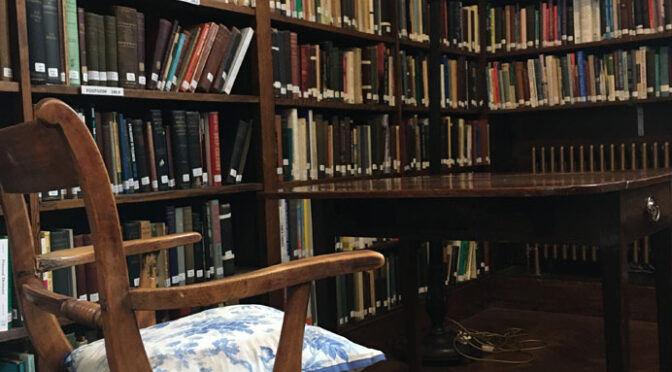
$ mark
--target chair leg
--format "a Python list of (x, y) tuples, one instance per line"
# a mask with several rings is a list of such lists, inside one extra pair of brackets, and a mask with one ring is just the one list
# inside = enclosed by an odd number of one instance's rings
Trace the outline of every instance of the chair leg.
[(308, 302), (311, 287), (310, 283), (305, 283), (287, 289), (287, 303), (279, 344), (276, 355), (275, 363), (273, 372), (297, 372), (301, 371), (301, 359)]

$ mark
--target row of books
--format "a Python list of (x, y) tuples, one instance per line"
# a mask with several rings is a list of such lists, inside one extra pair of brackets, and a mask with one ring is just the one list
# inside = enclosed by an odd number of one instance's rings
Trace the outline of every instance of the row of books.
[(305, 98), (317, 100), (338, 101), (348, 103), (365, 103), (394, 105), (395, 85), (394, 57), (389, 49), (382, 42), (374, 46), (359, 48), (337, 48), (330, 41), (317, 44), (298, 44), (298, 34), (287, 31), (274, 31), (272, 35), (273, 55), (274, 93), (276, 97), (293, 98)]
[(430, 29), (429, 25), (430, 17), (429, 0), (397, 0), (398, 7), (397, 12), (397, 17), (399, 37), (405, 39), (409, 39), (413, 41), (424, 42), (429, 42), (429, 35)]
[(345, 28), (376, 35), (391, 35), (391, 14), (392, 10), (386, 0), (368, 0), (364, 1), (352, 0), (270, 0), (270, 7), (272, 11), (290, 17), (326, 25)]
[(0, 0), (0, 81), (8, 81), (13, 79), (13, 71), (12, 67), (11, 56), (9, 12), (8, 1), (6, 0)]
[(486, 24), (488, 35), (487, 51), (512, 50), (585, 43), (643, 34), (648, 34), (672, 30), (672, 2), (664, 0), (549, 0), (536, 3), (520, 3), (489, 7), (486, 11), (487, 15)]
[(9, 239), (5, 236), (0, 236), (0, 332), (5, 331), (12, 327), (15, 319), (18, 319), (18, 303), (13, 289), (11, 263), (9, 247)]
[[(476, 108), (482, 106), (483, 100), (479, 97), (477, 89), (478, 79), (477, 66), (476, 62), (467, 60), (451, 59), (442, 54), (440, 65), (440, 75), (441, 85), (440, 92), (441, 96), (440, 101), (441, 108)], [(427, 97), (425, 106), (428, 106), (429, 99)]]
[(541, 55), (537, 58), (508, 63), (500, 62), (489, 62), (488, 67), (487, 79), (489, 105), (491, 109), (507, 109), (522, 106), (531, 107), (561, 105), (584, 102), (619, 101), (670, 96), (670, 68), (669, 47), (665, 46), (657, 48), (643, 46), (637, 49), (623, 50), (600, 54), (587, 54), (581, 51), (564, 55)]
[(400, 170), (400, 141), (398, 127), (389, 125), (389, 114), (379, 115), (363, 120), (338, 115), (326, 116), (315, 114), (310, 110), (289, 109), (275, 116), (275, 127), (278, 152), (278, 173), (284, 181), (316, 179), (346, 176), (382, 174)]
[(185, 27), (176, 20), (152, 19), (145, 24), (145, 15), (130, 7), (112, 6), (112, 15), (103, 15), (87, 11), (77, 5), (76, 0), (27, 0), (26, 5), (28, 16), (28, 28), (31, 81), (36, 84), (63, 84), (72, 86), (91, 85), (187, 92), (221, 92), (230, 94), (254, 33), (252, 28), (239, 29), (211, 22)]
[[(162, 236), (169, 234), (192, 231), (200, 232), (204, 239), (197, 243), (146, 254), (127, 256), (127, 266), (129, 274), (129, 286), (134, 287), (151, 285), (155, 278), (157, 287), (181, 286), (225, 277), (235, 273), (235, 258), (233, 240), (232, 214), (230, 205), (216, 200), (212, 200), (205, 203), (182, 207), (167, 206), (165, 210), (165, 220), (160, 222), (151, 222), (146, 220), (130, 221), (122, 223), (124, 241)], [(99, 301), (97, 269), (94, 262), (69, 268), (64, 268), (41, 274), (45, 288), (60, 294), (94, 302)], [(45, 230), (40, 233), (41, 254), (92, 244), (90, 234), (75, 235), (70, 228)]]
[(490, 128), (488, 122), (484, 120), (468, 120), (447, 116), (442, 118), (441, 123), (441, 165), (448, 168), (469, 166), (485, 164), (490, 164)]
[[(116, 112), (101, 112), (92, 107), (78, 111), (90, 129), (104, 159), (114, 194), (124, 194), (217, 186), (242, 182), (252, 132), (251, 123), (241, 120), (236, 124), (220, 122), (219, 112), (202, 112), (178, 110), (163, 111), (150, 109), (144, 120)], [(41, 194), (42, 200), (56, 200), (80, 197), (81, 189), (75, 188), (71, 190), (53, 190)]]
[(481, 49), (480, 37), (479, 20), (478, 5), (464, 6), (462, 1), (450, 1), (446, 0), (440, 2), (441, 20), (441, 41), (443, 45), (450, 47), (463, 49), (474, 52), (479, 53)]

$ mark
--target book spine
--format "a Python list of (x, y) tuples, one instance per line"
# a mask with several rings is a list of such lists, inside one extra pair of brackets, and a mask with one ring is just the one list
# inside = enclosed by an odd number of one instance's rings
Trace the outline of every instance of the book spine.
[(147, 85), (146, 74), (145, 60), (146, 56), (145, 43), (145, 15), (141, 12), (136, 12), (136, 18), (137, 26), (136, 24), (137, 36), (137, 49), (138, 71), (138, 87), (141, 89), (145, 89)]
[(209, 156), (211, 161), (212, 168), (208, 170), (213, 181), (211, 185), (218, 186), (222, 186), (222, 172), (220, 152), (219, 120), (219, 116), (217, 112), (210, 112), (208, 115), (209, 140), (210, 152)]
[(60, 49), (61, 41), (59, 35), (58, 0), (42, 0), (44, 31), (46, 58), (47, 83), (52, 84), (62, 84), (60, 74), (62, 67), (60, 63)]
[(139, 59), (138, 50), (138, 18), (135, 9), (118, 6), (114, 7), (116, 22), (116, 43), (118, 62), (118, 80), (121, 87), (134, 89), (138, 88), (138, 63)]
[(104, 20), (105, 55), (106, 57), (105, 63), (106, 69), (106, 85), (115, 87), (119, 85), (119, 75), (117, 55), (118, 48), (117, 39), (117, 22), (115, 16), (105, 15)]

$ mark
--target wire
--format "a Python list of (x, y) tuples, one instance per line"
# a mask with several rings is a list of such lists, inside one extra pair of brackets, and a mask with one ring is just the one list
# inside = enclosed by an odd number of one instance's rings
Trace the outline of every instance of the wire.
[[(471, 360), (478, 361), (511, 364), (527, 364), (534, 360), (534, 356), (531, 351), (539, 350), (544, 348), (548, 345), (542, 340), (527, 338), (528, 334), (523, 329), (517, 328), (508, 328), (502, 333), (469, 329), (453, 319), (448, 319), (455, 327), (457, 331), (457, 335), (453, 341), (453, 345), (457, 353), (463, 357)], [(523, 359), (483, 358), (472, 356), (460, 351), (458, 343), (471, 346), (473, 348), (487, 354), (520, 353), (527, 357)]]

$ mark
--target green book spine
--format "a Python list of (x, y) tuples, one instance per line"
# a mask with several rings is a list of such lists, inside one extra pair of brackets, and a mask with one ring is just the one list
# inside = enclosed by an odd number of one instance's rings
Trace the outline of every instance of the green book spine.
[(106, 64), (105, 63), (106, 69), (107, 86), (119, 86), (118, 62), (117, 57), (117, 34), (116, 17), (107, 15), (104, 18), (104, 28)]
[(467, 268), (466, 266), (467, 264), (469, 252), (469, 241), (461, 241), (460, 244), (458, 256), (457, 271), (457, 282), (461, 282), (464, 281)]
[(79, 86), (81, 83), (80, 76), (79, 39), (77, 5), (76, 0), (66, 0), (65, 7), (67, 38), (68, 61), (67, 62), (69, 66), (69, 81), (71, 86)]
[(669, 47), (664, 46), (660, 48), (660, 81), (661, 95), (664, 97), (669, 96), (669, 69), (666, 67), (669, 66)]
[(654, 59), (655, 67), (655, 95), (656, 97), (660, 97), (661, 93), (661, 68), (660, 57), (660, 53), (655, 53)]

